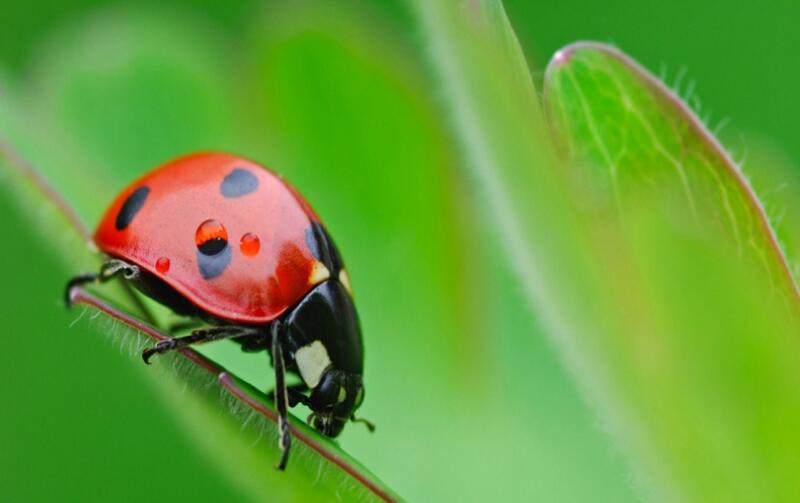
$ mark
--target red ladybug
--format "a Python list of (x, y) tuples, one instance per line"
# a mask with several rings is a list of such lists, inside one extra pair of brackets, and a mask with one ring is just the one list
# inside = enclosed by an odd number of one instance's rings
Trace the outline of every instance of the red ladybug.
[[(120, 194), (106, 212), (94, 235), (95, 244), (109, 257), (98, 273), (80, 274), (68, 283), (67, 292), (76, 285), (119, 277), (180, 315), (192, 317), (210, 325), (182, 337), (174, 337), (142, 352), (146, 363), (152, 355), (195, 344), (228, 338), (238, 341), (245, 351), (267, 350), (271, 354), (276, 380), (276, 398), (282, 454), (278, 468), (283, 469), (288, 459), (290, 441), (286, 408), (302, 402), (313, 411), (308, 421), (325, 436), (336, 437), (363, 401), (363, 344), (348, 278), (337, 249), (313, 209), (296, 190), (278, 176), (252, 161), (224, 153), (199, 153), (173, 160), (143, 176)], [(286, 387), (286, 370), (300, 375), (302, 385)]]

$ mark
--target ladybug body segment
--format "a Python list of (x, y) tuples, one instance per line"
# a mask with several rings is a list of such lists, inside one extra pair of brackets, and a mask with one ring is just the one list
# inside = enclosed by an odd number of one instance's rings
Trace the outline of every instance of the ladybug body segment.
[[(353, 414), (363, 400), (363, 345), (348, 278), (335, 245), (312, 208), (296, 190), (272, 172), (246, 159), (222, 153), (199, 153), (171, 161), (140, 178), (120, 194), (105, 213), (93, 237), (96, 244), (109, 258), (98, 274), (77, 275), (66, 288), (92, 281), (102, 282), (120, 275), (148, 296), (171, 308), (175, 313), (200, 319), (213, 326), (162, 342), (142, 354), (146, 362), (154, 354), (209, 341), (231, 337), (247, 351), (267, 350), (271, 355), (276, 375), (275, 401), (279, 412), (280, 443), (283, 453), (279, 468), (285, 467), (290, 441), (286, 408), (302, 402), (314, 411), (309, 421), (319, 432), (332, 437), (339, 434), (347, 421), (358, 420)], [(303, 382), (300, 386), (286, 387), (284, 372), (297, 373)]]

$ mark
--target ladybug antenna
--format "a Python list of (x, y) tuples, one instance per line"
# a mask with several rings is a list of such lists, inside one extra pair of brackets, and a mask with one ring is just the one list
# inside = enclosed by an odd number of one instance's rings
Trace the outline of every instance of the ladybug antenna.
[(353, 422), (359, 422), (364, 424), (370, 432), (374, 432), (376, 428), (375, 424), (368, 420), (364, 418), (358, 418), (354, 416), (351, 416), (350, 420)]

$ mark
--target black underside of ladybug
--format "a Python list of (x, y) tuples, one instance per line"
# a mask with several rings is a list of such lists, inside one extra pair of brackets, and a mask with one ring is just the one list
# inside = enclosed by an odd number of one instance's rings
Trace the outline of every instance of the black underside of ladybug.
[[(298, 303), (291, 307), (277, 320), (285, 330), (282, 344), (286, 358), (287, 369), (297, 373), (297, 367), (292, 356), (299, 349), (319, 340), (327, 351), (333, 366), (338, 369), (359, 374), (363, 373), (363, 348), (357, 315), (352, 299), (343, 285), (337, 279), (329, 279), (315, 286)], [(179, 315), (199, 319), (211, 325), (220, 326), (240, 325), (263, 329), (259, 334), (234, 338), (246, 352), (265, 350), (270, 351), (271, 342), (269, 324), (248, 324), (226, 320), (213, 315), (201, 309), (156, 275), (141, 269), (139, 276), (130, 282), (141, 292)]]

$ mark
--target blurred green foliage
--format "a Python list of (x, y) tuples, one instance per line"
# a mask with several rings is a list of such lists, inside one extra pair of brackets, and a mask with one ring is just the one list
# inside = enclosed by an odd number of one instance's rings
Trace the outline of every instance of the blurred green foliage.
[(749, 500), (792, 501), (798, 497), (794, 473), (799, 438), (796, 432), (800, 400), (796, 383), (800, 381), (800, 347), (794, 334), (800, 334), (800, 300), (793, 279), (756, 197), (745, 184), (737, 169), (685, 108), (640, 67), (615, 50), (596, 44), (577, 44), (560, 51), (547, 70), (544, 102), (572, 157), (584, 204), (602, 234), (595, 243), (611, 286), (603, 290), (622, 310), (618, 327), (604, 337), (599, 329), (591, 338), (602, 338), (603, 346), (594, 357), (608, 363), (610, 393), (619, 388), (618, 415), (629, 414), (627, 427), (641, 432), (620, 434), (630, 451), (637, 451), (638, 465), (661, 500)]
[[(43, 170), (92, 227), (106, 203), (135, 176), (170, 157), (198, 149), (227, 149), (255, 158), (285, 175), (304, 192), (331, 229), (351, 272), (367, 344), (365, 416), (379, 424), (374, 436), (351, 425), (339, 444), (410, 501), (474, 500), (630, 501), (646, 494), (590, 408), (528, 309), (473, 180), (458, 167), (465, 161), (450, 133), (441, 88), (428, 64), (428, 42), (419, 36), (411, 7), (401, 2), (350, 2), (333, 7), (321, 2), (261, 5), (254, 2), (176, 2), (167, 8), (137, 2), (62, 2), (6, 5), (0, 41), (0, 132)], [(200, 501), (246, 501), (254, 496), (234, 474), (236, 463), (196, 436), (216, 433), (193, 426), (174, 408), (188, 406), (173, 385), (144, 378), (145, 369), (114, 326), (59, 306), (62, 287), (69, 275), (87, 266), (84, 254), (50, 228), (38, 229), (39, 214), (23, 215), (13, 197), (27, 194), (4, 191), (0, 206), (8, 217), (3, 254), (9, 285), (0, 308), (5, 325), (0, 371), (7, 402), (0, 413), (0, 499), (12, 501), (175, 500)], [(758, 151), (800, 154), (792, 97), (793, 67), (786, 65), (797, 39), (789, 7), (727, 7), (678, 3), (641, 6), (562, 2), (545, 7), (516, 0), (505, 4), (538, 79), (545, 60), (559, 47), (578, 38), (616, 41), (653, 70), (664, 64), (672, 80), (684, 65), (708, 109), (734, 120), (725, 137), (740, 149), (751, 144), (738, 133), (752, 129), (777, 142)], [(263, 389), (271, 381), (266, 361), (220, 344), (203, 349)], [(768, 162), (772, 174), (755, 177), (768, 193), (796, 174), (790, 162)], [(307, 492), (266, 473), (279, 498), (302, 501)], [(687, 277), (714, 264), (673, 263)], [(776, 211), (797, 203), (791, 196), (776, 197)], [(265, 450), (277, 448), (271, 438), (256, 445)]]

